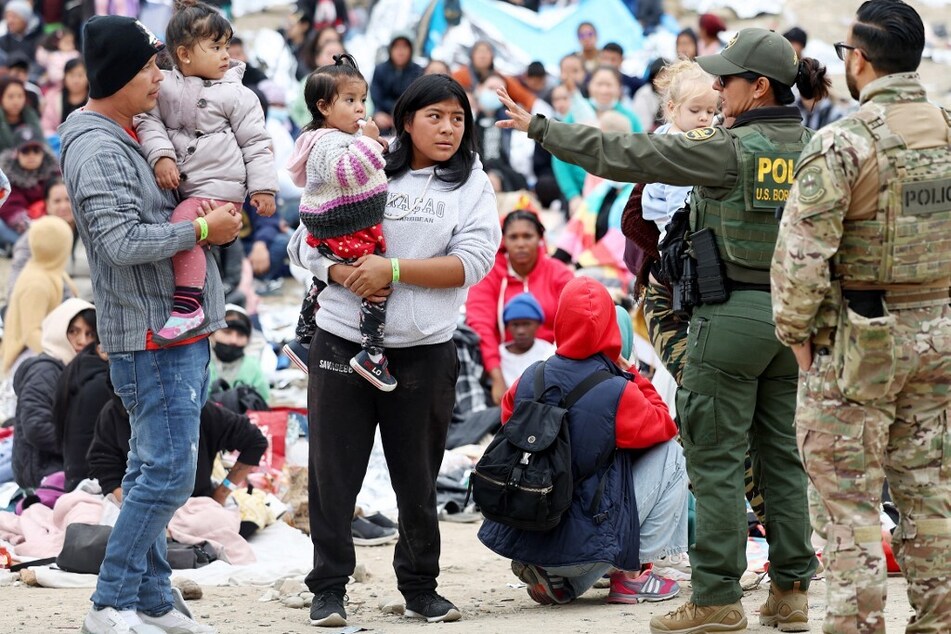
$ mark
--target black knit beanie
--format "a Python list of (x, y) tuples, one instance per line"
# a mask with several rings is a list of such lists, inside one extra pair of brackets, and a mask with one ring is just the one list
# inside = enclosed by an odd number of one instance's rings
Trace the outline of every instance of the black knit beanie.
[(164, 44), (139, 21), (131, 17), (113, 16), (94, 16), (88, 20), (83, 29), (83, 59), (88, 78), (90, 99), (99, 99), (111, 96), (122, 88), (146, 65), (151, 57), (165, 48)]

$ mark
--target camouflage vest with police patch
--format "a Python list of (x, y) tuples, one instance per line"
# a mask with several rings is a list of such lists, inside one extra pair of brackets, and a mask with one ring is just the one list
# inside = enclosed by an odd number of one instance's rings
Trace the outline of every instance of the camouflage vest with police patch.
[(759, 122), (730, 130), (738, 160), (739, 169), (736, 185), (724, 198), (711, 198), (708, 188), (698, 187), (693, 190), (691, 206), (691, 230), (696, 231), (708, 227), (713, 230), (720, 255), (725, 265), (727, 277), (736, 282), (764, 285), (770, 284), (769, 269), (778, 234), (779, 224), (776, 213), (777, 207), (784, 205), (793, 181), (795, 162), (814, 132), (803, 127)]
[(901, 284), (924, 284), (951, 277), (951, 114), (943, 110), (948, 128), (936, 131), (936, 145), (922, 149), (909, 149), (901, 137), (893, 132), (886, 124), (884, 108), (878, 109), (860, 109), (853, 116), (863, 123), (873, 138), (881, 183), (876, 216), (873, 220), (845, 220), (840, 248), (833, 260), (835, 276), (843, 280), (884, 285)]

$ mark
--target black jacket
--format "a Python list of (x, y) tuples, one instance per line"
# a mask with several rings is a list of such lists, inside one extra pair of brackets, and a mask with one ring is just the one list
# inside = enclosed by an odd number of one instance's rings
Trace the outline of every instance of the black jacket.
[(23, 488), (37, 488), (43, 477), (63, 469), (63, 456), (53, 420), (53, 396), (64, 367), (62, 362), (49, 355), (44, 353), (24, 360), (15, 373), (13, 385), (17, 398), (15, 414), (12, 464), (16, 482)]
[(59, 380), (53, 404), (52, 414), (63, 456), (67, 492), (72, 490), (90, 474), (86, 456), (93, 437), (96, 422), (102, 407), (112, 399), (113, 390), (109, 381), (108, 362), (100, 358), (94, 342), (80, 352), (65, 368)]
[[(195, 484), (192, 497), (211, 496), (214, 491), (211, 478), (215, 457), (221, 451), (239, 451), (238, 461), (244, 464), (257, 465), (269, 445), (261, 431), (244, 416), (238, 415), (211, 403), (206, 403), (201, 411), (199, 443)], [(121, 486), (122, 479), (125, 473), (131, 432), (128, 416), (121, 401), (116, 396), (102, 410), (97, 421), (94, 437), (87, 455), (89, 466), (89, 477), (97, 478), (104, 493), (108, 493)]]
[(376, 66), (373, 75), (370, 91), (374, 107), (376, 111), (392, 114), (396, 101), (413, 81), (422, 75), (424, 70), (421, 66), (412, 61), (405, 67), (401, 69), (397, 68), (388, 60)]

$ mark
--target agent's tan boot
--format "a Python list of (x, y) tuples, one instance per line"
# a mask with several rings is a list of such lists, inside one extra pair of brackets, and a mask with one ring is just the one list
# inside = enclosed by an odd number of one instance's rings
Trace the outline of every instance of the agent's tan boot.
[(698, 606), (690, 602), (681, 606), (676, 610), (665, 615), (652, 618), (650, 622), (650, 630), (652, 634), (707, 634), (721, 632), (728, 632), (745, 631), (748, 624), (742, 603), (738, 601), (729, 605), (711, 606)]
[(760, 624), (765, 626), (776, 627), (782, 632), (810, 632), (808, 621), (808, 604), (807, 593), (800, 589), (800, 582), (796, 581), (790, 590), (784, 591), (771, 584), (767, 601), (760, 607)]

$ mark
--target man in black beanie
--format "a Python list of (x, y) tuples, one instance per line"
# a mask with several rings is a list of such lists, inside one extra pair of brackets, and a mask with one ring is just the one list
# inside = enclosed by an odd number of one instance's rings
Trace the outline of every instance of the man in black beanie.
[(173, 191), (159, 189), (150, 166), (140, 152), (132, 119), (156, 106), (162, 74), (155, 62), (164, 45), (136, 19), (116, 16), (91, 17), (83, 31), (83, 55), (90, 86), (90, 100), (84, 108), (71, 114), (60, 128), (63, 174), (73, 206), (77, 229), (87, 250), (99, 318), (101, 344), (110, 357), (110, 378), (130, 417), (132, 433), (120, 513), (109, 540), (90, 610), (81, 629), (85, 634), (155, 633), (215, 633), (215, 629), (192, 620), (184, 603), (176, 603), (169, 581), (171, 571), (166, 559), (166, 525), (174, 513), (188, 498), (194, 488), (200, 414), (207, 389), (209, 351), (208, 334), (225, 326), (222, 288), (217, 268), (209, 258), (205, 283), (207, 326), (196, 337), (160, 348), (152, 339), (170, 311), (174, 285), (171, 257), (200, 244), (224, 244), (236, 238), (242, 222), (231, 204), (205, 209), (205, 215), (192, 222), (169, 223), (176, 201)]

